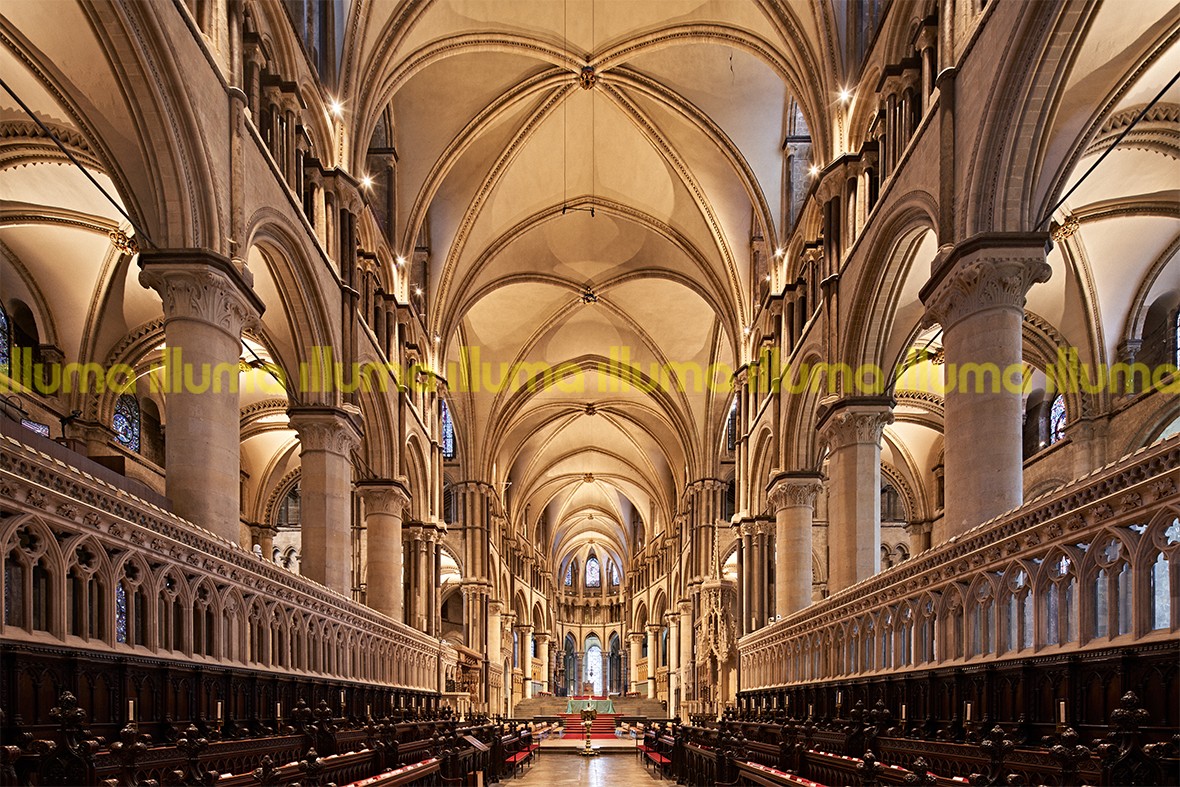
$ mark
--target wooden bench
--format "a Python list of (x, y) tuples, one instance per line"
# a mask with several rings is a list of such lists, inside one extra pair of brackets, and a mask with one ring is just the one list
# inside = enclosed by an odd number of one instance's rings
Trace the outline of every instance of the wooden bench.
[(645, 733), (642, 754), (645, 766), (650, 762), (655, 768), (662, 779), (666, 771), (670, 771), (672, 764), (671, 756), (674, 740), (669, 736), (661, 735), (659, 731), (653, 729)]
[(440, 769), (440, 761), (436, 758), (431, 758), (414, 764), (402, 766), (362, 780), (352, 782), (343, 787), (401, 787), (412, 784), (433, 775), (438, 773)]
[(819, 783), (808, 780), (778, 769), (752, 762), (737, 761), (735, 764), (738, 771), (738, 784), (752, 784), (764, 787), (825, 787)]

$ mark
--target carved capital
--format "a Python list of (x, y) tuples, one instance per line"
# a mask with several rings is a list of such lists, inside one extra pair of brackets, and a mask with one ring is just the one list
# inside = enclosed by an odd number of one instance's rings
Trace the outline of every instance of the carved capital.
[(641, 647), (646, 634), (639, 632), (628, 634), (627, 639), (636, 647)]
[(932, 288), (921, 294), (927, 309), (922, 322), (925, 327), (938, 323), (946, 331), (966, 317), (993, 309), (1007, 309), (1023, 313), (1026, 294), (1033, 284), (1048, 281), (1052, 272), (1043, 251), (1025, 249), (1004, 251), (986, 250), (949, 264), (953, 267), (942, 276)]
[(322, 451), (348, 457), (359, 446), (360, 434), (346, 411), (325, 407), (323, 408), (292, 408), (288, 410), (291, 425), (298, 433), (303, 452)]
[(892, 408), (880, 406), (849, 406), (834, 412), (825, 419), (821, 427), (823, 438), (833, 450), (856, 444), (879, 444), (885, 427), (894, 421)]
[(809, 474), (781, 474), (774, 479), (768, 493), (768, 501), (775, 512), (784, 508), (813, 507), (817, 495), (822, 489), (822, 480), (819, 475)]
[(196, 321), (217, 327), (238, 342), (243, 329), (253, 326), (265, 308), (252, 290), (248, 269), (238, 270), (229, 260), (194, 254), (195, 260), (183, 261), (174, 254), (162, 257), (154, 255), (141, 257), (140, 284), (157, 292), (162, 300), (165, 326), (176, 320)]
[(363, 501), (366, 514), (382, 514), (399, 516), (409, 504), (410, 500), (404, 485), (395, 481), (363, 481), (356, 484)]
[(502, 615), (506, 605), (502, 602), (497, 600), (490, 600), (488, 604), (488, 615), (495, 616)]

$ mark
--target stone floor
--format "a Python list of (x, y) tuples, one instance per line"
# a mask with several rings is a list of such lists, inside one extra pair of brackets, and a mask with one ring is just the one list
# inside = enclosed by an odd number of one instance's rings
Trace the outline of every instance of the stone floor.
[(583, 757), (573, 754), (553, 752), (552, 756), (543, 756), (519, 778), (504, 780), (503, 787), (538, 785), (549, 787), (564, 787), (572, 785), (584, 785), (588, 787), (622, 787), (659, 782), (635, 757), (625, 754), (603, 755), (595, 757)]

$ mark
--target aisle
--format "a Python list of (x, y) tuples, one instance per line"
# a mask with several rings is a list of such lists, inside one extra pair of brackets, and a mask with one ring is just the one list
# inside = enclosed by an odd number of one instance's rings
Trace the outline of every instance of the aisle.
[(587, 758), (571, 754), (545, 753), (521, 778), (505, 781), (506, 785), (544, 785), (548, 787), (559, 787), (578, 785), (589, 787), (618, 787), (657, 782), (657, 778), (631, 755), (603, 755)]

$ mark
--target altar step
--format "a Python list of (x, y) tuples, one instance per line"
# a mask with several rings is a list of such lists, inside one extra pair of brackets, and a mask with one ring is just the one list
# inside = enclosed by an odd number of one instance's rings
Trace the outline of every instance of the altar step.
[[(592, 721), (591, 732), (592, 738), (615, 737), (615, 724), (618, 714), (600, 714)], [(568, 739), (584, 738), (585, 730), (580, 713), (576, 714), (560, 714), (564, 724), (564, 731), (563, 738)]]

